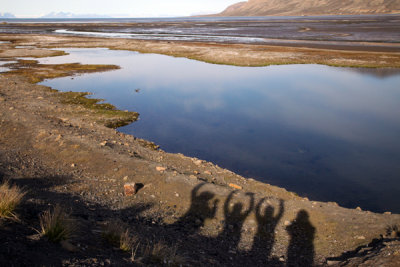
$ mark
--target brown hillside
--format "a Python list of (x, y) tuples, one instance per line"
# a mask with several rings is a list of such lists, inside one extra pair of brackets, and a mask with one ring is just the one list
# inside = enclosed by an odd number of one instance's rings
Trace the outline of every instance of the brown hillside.
[(291, 15), (297, 16), (300, 15), (337, 15), (346, 14), (350, 15), (365, 14), (387, 14), (400, 13), (400, 0), (373, 0), (369, 1), (361, 0), (288, 0), (284, 1), (280, 0), (250, 0), (246, 2), (240, 2), (230, 6), (228, 8), (218, 15), (223, 16), (263, 16), (280, 15), (278, 16)]

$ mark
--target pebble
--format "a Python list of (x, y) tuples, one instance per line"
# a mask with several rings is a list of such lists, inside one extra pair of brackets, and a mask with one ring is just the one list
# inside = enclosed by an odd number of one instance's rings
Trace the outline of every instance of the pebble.
[(5, 100), (5, 98), (1, 97), (0, 98), (0, 102), (4, 102)]
[(195, 165), (200, 166), (202, 164), (202, 160), (195, 160), (194, 163)]
[(78, 248), (71, 244), (67, 241), (63, 240), (65, 241), (61, 241), (60, 243), (63, 249), (64, 249), (70, 252), (77, 252), (78, 250)]
[(194, 175), (193, 175), (188, 176), (192, 179), (196, 179), (198, 178)]
[(290, 221), (287, 221), (287, 219), (284, 223), (285, 226), (287, 226), (291, 225)]
[(330, 266), (335, 265), (340, 263), (340, 261), (333, 261), (329, 260), (326, 262), (328, 266)]
[(209, 171), (204, 171), (204, 174), (210, 175), (213, 174)]
[(78, 166), (74, 163), (70, 165), (72, 166), (70, 167), (74, 167)]
[(356, 210), (361, 211), (362, 211), (361, 207), (357, 207)]
[(126, 196), (131, 196), (136, 194), (138, 189), (138, 185), (135, 183), (127, 183), (125, 184), (124, 185), (124, 191)]
[(162, 172), (166, 170), (166, 168), (165, 167), (157, 166), (156, 169), (157, 171)]
[(230, 182), (229, 186), (235, 189), (241, 190), (243, 188), (241, 186), (231, 183)]
[(56, 141), (57, 141), (61, 140), (62, 136), (60, 135), (58, 135), (55, 140)]
[(107, 141), (104, 141), (100, 143), (100, 146), (106, 146), (107, 145)]

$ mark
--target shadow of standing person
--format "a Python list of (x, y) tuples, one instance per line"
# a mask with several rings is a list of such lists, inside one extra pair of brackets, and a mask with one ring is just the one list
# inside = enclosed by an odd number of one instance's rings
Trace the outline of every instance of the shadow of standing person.
[[(254, 193), (248, 193), (245, 195), (250, 197), (250, 201), (249, 206), (246, 211), (243, 204), (239, 202), (232, 204), (232, 199), (236, 191), (232, 191), (229, 195), (224, 204), (224, 210), (225, 222), (223, 231), (221, 235), (224, 239), (229, 242), (228, 246), (224, 249), (230, 250), (228, 249), (236, 250), (240, 241), (241, 236), (241, 232), (244, 222), (253, 209), (254, 207)], [(232, 208), (229, 207), (232, 206)]]
[(314, 247), (313, 243), (315, 234), (315, 227), (311, 224), (309, 220), (309, 216), (308, 212), (304, 210), (300, 210), (297, 215), (296, 219), (286, 229), (290, 236), (290, 243), (288, 249), (287, 262), (287, 266), (303, 266), (301, 267), (309, 266), (313, 266), (314, 256), (315, 256)]
[(278, 223), (282, 217), (284, 213), (284, 201), (282, 200), (279, 201), (279, 210), (276, 216), (274, 216), (275, 212), (275, 207), (268, 205), (263, 212), (261, 208), (266, 198), (262, 198), (257, 205), (255, 213), (258, 226), (257, 227), (257, 231), (255, 235), (253, 244), (252, 253), (259, 255), (262, 255), (265, 263), (268, 263), (270, 256), (275, 240), (275, 229)]
[(219, 201), (216, 198), (211, 205), (210, 201), (214, 198), (215, 194), (208, 191), (206, 191), (199, 193), (200, 189), (206, 184), (202, 183), (195, 187), (192, 191), (191, 196), (191, 205), (189, 209), (178, 221), (174, 223), (171, 227), (175, 227), (180, 229), (184, 228), (191, 233), (198, 231), (200, 227), (204, 226), (204, 222), (206, 219), (210, 219), (214, 218), (216, 213), (217, 207)]

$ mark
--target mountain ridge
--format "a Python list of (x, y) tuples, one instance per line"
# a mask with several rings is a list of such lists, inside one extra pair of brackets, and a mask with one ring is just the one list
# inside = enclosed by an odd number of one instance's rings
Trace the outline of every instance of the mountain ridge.
[(374, 14), (393, 14), (400, 13), (400, 0), (373, 0), (369, 1), (359, 0), (289, 0), (285, 1), (277, 0), (248, 0), (250, 1), (241, 2), (234, 4), (228, 7), (216, 16), (296, 16), (319, 15), (351, 15)]

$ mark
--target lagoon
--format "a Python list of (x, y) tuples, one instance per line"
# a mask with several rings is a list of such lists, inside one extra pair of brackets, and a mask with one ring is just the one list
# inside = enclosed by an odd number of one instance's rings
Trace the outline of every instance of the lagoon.
[(197, 61), (160, 55), (102, 49), (63, 49), (70, 55), (41, 59), (42, 63), (52, 64), (78, 62), (89, 64), (115, 64), (121, 66), (120, 70), (61, 78), (46, 80), (42, 84), (64, 91), (88, 91), (94, 93), (93, 97), (102, 98), (122, 109), (140, 112), (140, 120), (119, 129), (119, 131), (152, 141), (168, 152), (180, 153), (210, 161), (245, 176), (282, 187), (314, 200), (334, 201), (346, 207), (354, 208), (358, 206), (364, 209), (380, 212), (389, 211), (400, 213), (400, 72), (392, 69), (360, 69), (331, 67), (318, 65), (290, 65), (259, 67), (243, 67), (215, 65)]

